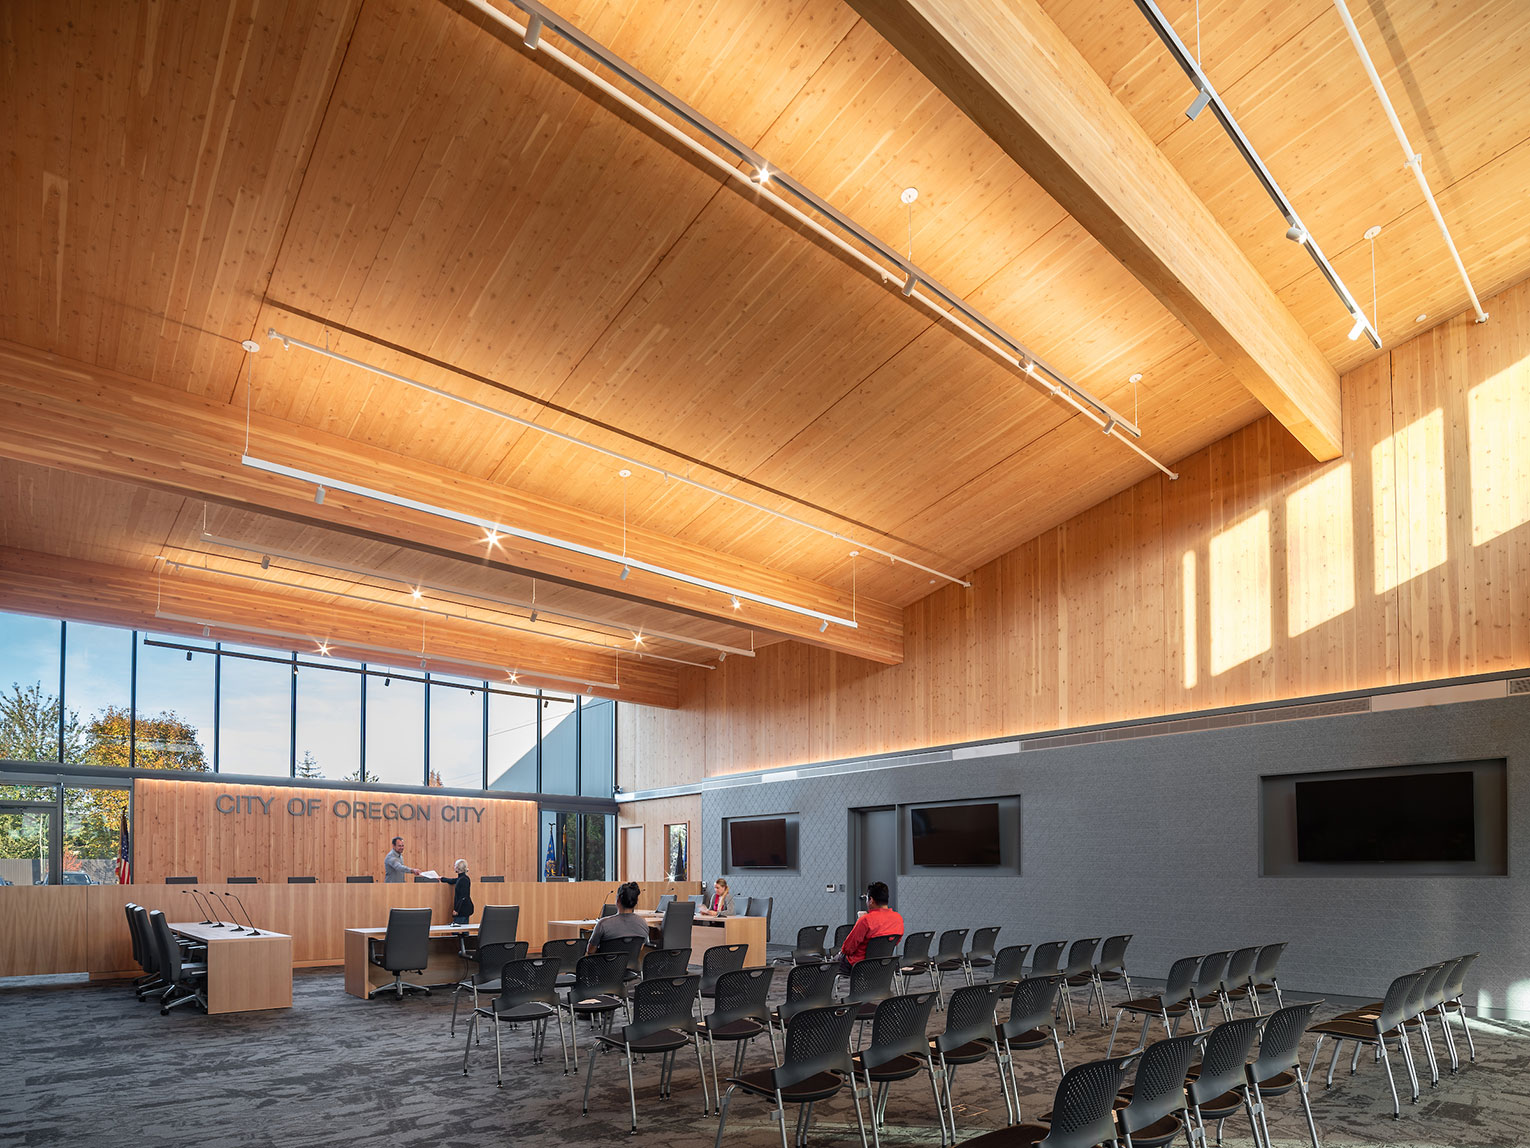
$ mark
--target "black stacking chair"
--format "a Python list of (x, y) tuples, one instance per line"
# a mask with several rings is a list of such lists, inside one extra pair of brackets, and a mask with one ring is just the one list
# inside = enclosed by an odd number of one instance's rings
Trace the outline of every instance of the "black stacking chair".
[(865, 957), (870, 958), (895, 957), (898, 945), (902, 939), (901, 935), (889, 935), (887, 936), (875, 937), (867, 939)]
[(1186, 1083), (1186, 1097), (1198, 1131), (1201, 1144), (1207, 1144), (1205, 1121), (1210, 1118), (1217, 1122), (1217, 1144), (1222, 1142), (1222, 1123), (1241, 1109), (1247, 1111), (1256, 1144), (1261, 1134), (1253, 1110), (1253, 1101), (1246, 1070), (1250, 1052), (1265, 1021), (1264, 1017), (1254, 1016), (1224, 1022), (1211, 1030), (1204, 1043), (1199, 1068), (1195, 1077)]
[(1108, 1056), (1112, 1050), (1122, 1017), (1126, 1013), (1144, 1016), (1143, 1026), (1138, 1045), (1145, 1044), (1149, 1025), (1155, 1016), (1161, 1019), (1167, 1035), (1174, 1035), (1174, 1023), (1190, 1010), (1189, 998), (1195, 986), (1195, 977), (1203, 958), (1199, 956), (1178, 959), (1171, 967), (1163, 989), (1159, 994), (1127, 1001), (1117, 1006), (1117, 1014), (1107, 1051)]
[(1025, 978), (1025, 962), (1031, 947), (1029, 944), (1007, 946), (998, 951), (994, 959), (991, 979), (996, 981), (1017, 982)]
[[(1361, 1046), (1374, 1045), (1387, 1072), (1394, 1103), (1394, 1117), (1400, 1118), (1400, 1104), (1385, 1041), (1395, 1036), (1413, 1082), (1413, 1099), (1417, 1101), (1418, 1091), (1411, 1053), (1402, 1025), (1406, 1019), (1409, 993), (1423, 971), (1404, 974), (1394, 979), (1386, 993), (1380, 1010), (1367, 1019), (1338, 1017), (1309, 1027), (1308, 1031), (1318, 1036), (1307, 1075), (1310, 1081), (1323, 1042), (1330, 1037), (1334, 1038), (1334, 1049), (1324, 1087), (1331, 1087), (1335, 1063), (1345, 1041), (1355, 1042), (1357, 1058)], [(1350, 1067), (1353, 1074), (1358, 1064), (1357, 1059)]]
[(205, 992), (207, 967), (205, 963), (184, 962), (181, 957), (181, 950), (161, 911), (153, 910), (147, 913), (155, 942), (160, 976), (167, 989), (160, 997), (161, 1015), (168, 1015), (170, 1009), (192, 1002), (205, 1011), (207, 1007)]
[[(1251, 986), (1253, 975), (1262, 946), (1250, 946), (1233, 951), (1230, 957), (1228, 967), (1223, 979), (1223, 995), (1229, 1007), (1233, 1009), (1238, 1001), (1248, 999), (1252, 996)], [(1259, 1009), (1253, 1008), (1254, 1015), (1259, 1015)]]
[(601, 1033), (609, 1032), (615, 1012), (627, 1007), (627, 982), (625, 978), (629, 958), (627, 952), (617, 951), (587, 955), (578, 959), (573, 979), (567, 986), (567, 995), (562, 1004), (570, 1013), (570, 1030), (573, 1036), (573, 1069), (578, 1073), (578, 1021), (581, 1017), (593, 1023), (599, 1022)]
[(953, 1092), (955, 1071), (959, 1066), (979, 1063), (992, 1056), (1004, 1095), (1010, 1123), (1014, 1123), (1014, 1112), (999, 1055), (995, 1018), (996, 1008), (1005, 986), (995, 981), (957, 988), (947, 1004), (946, 1031), (930, 1040), (929, 1047), (938, 1060), (940, 1078), (944, 1083), (946, 1113), (954, 1144), (956, 1133), (956, 1117)]
[(1063, 940), (1053, 942), (1046, 942), (1035, 947), (1032, 957), (1032, 965), (1030, 973), (1031, 977), (1060, 975), (1062, 958), (1067, 945)]
[(688, 975), (691, 949), (652, 949), (643, 954), (641, 961), (641, 980), (674, 978)]
[[(996, 1046), (1008, 1108), (1013, 1094), (1010, 1123), (1021, 1121), (1018, 1084), (1014, 1070), (1014, 1050), (1027, 1051), (1043, 1047), (1050, 1042), (1057, 1058), (1060, 1078), (1065, 1072), (1062, 1050), (1063, 1045), (1056, 1030), (1054, 1010), (1059, 977), (1032, 977), (1019, 982), (1010, 996), (1009, 1019), (994, 1027)], [(989, 982), (1004, 987), (1010, 982)]]
[(1078, 1066), (1063, 1077), (1054, 1096), (1052, 1124), (1026, 1124), (994, 1131), (963, 1142), (962, 1148), (1061, 1148), (1091, 1148), (1116, 1139), (1112, 1105), (1136, 1054), (1129, 1054), (1119, 1058), (1089, 1062)]
[(556, 961), (560, 967), (558, 982), (559, 987), (565, 987), (572, 984), (577, 963), (586, 950), (587, 942), (570, 938), (559, 938), (544, 941), (539, 955), (544, 959)]
[(431, 990), (426, 986), (403, 981), (402, 974), (406, 971), (413, 971), (423, 974), (429, 963), (429, 933), (432, 910), (428, 908), (391, 908), (380, 955), (374, 951), (370, 962), (394, 974), (394, 981), (390, 984), (371, 991), (369, 998), (390, 990), (394, 991), (397, 998), (402, 999), (407, 990), (421, 991), (428, 996)]
[(773, 908), (773, 897), (768, 896), (761, 898), (751, 897), (747, 898), (746, 907), (746, 915), (752, 917), (764, 917), (766, 921), (766, 939), (768, 944), (770, 933), (770, 926)]
[(610, 953), (617, 952), (625, 954), (628, 958), (624, 974), (627, 981), (631, 982), (641, 980), (641, 959), (645, 944), (642, 938), (629, 936), (607, 938), (601, 941), (597, 949), (597, 953)]
[(1450, 968), (1442, 995), (1442, 999), (1437, 1008), (1451, 1050), (1453, 1067), (1458, 1064), (1455, 1045), (1448, 1021), (1448, 1015), (1454, 1013), (1459, 1016), (1468, 1043), (1470, 1060), (1475, 1063), (1475, 1052), (1474, 1043), (1466, 1019), (1462, 998), (1464, 994), (1464, 982), (1467, 971), (1480, 954), (1472, 953), (1456, 958)]
[(1249, 985), (1255, 1013), (1260, 1015), (1263, 1011), (1260, 1000), (1260, 994), (1274, 992), (1277, 1007), (1284, 1007), (1277, 976), (1278, 964), (1288, 942), (1279, 942), (1262, 946)]
[(704, 1115), (710, 1112), (709, 1096), (696, 1021), (692, 1012), (700, 978), (693, 975), (641, 981), (634, 990), (631, 1021), (615, 1035), (600, 1035), (591, 1046), (581, 1114), (588, 1115), (590, 1091), (599, 1053), (606, 1051), (620, 1051), (626, 1062), (631, 1110), (631, 1132), (637, 1132), (637, 1111), (633, 1078), (633, 1062), (636, 1055), (657, 1055), (661, 1057), (659, 1095), (664, 1100), (670, 1099), (677, 1051), (693, 1043), (702, 1091), (702, 1111)]
[(848, 1080), (851, 1084), (862, 1148), (866, 1148), (865, 1125), (853, 1076), (849, 1047), (850, 1032), (857, 1019), (857, 1009), (849, 1004), (807, 1009), (794, 1015), (787, 1027), (781, 1065), (776, 1067), (730, 1078), (720, 1105), (720, 1117), (714, 1148), (721, 1148), (729, 1104), (736, 1089), (774, 1102), (783, 1148), (788, 1148), (784, 1107), (788, 1103), (800, 1105), (797, 1123), (797, 1144), (802, 1145), (811, 1124), (812, 1105), (835, 1096)]
[(1300, 1043), (1315, 1009), (1324, 1002), (1318, 1000), (1281, 1008), (1271, 1014), (1264, 1026), (1257, 1057), (1246, 1066), (1246, 1075), (1266, 1145), (1273, 1144), (1267, 1118), (1267, 1100), (1297, 1091), (1307, 1121), (1312, 1148), (1320, 1148), (1316, 1127), (1310, 1105), (1308, 1083), (1300, 1067)]
[(893, 980), (898, 968), (896, 958), (891, 956), (877, 957), (868, 956), (851, 968), (848, 991), (842, 1003), (860, 1006), (858, 1020), (863, 1023), (870, 1021), (874, 1017), (877, 1005), (884, 999), (893, 994)]
[(870, 1113), (874, 1144), (880, 1148), (880, 1127), (885, 1121), (886, 1106), (891, 1083), (912, 1078), (923, 1069), (928, 1076), (944, 1143), (945, 1139), (944, 1112), (934, 1070), (934, 1061), (926, 1031), (938, 994), (933, 991), (892, 996), (879, 1002), (872, 1021), (871, 1043), (852, 1057), (853, 1070), (864, 1080), (870, 1102)]
[(936, 977), (929, 951), (935, 935), (932, 930), (907, 934), (903, 942), (903, 949), (897, 960), (897, 974), (903, 978), (903, 993), (908, 992), (910, 982), (914, 976), (923, 974), (929, 976), (931, 989), (936, 987)]
[(1219, 951), (1205, 955), (1197, 972), (1195, 984), (1190, 996), (1190, 1004), (1193, 1018), (1197, 1028), (1208, 1028), (1205, 1018), (1206, 1011), (1214, 1007), (1221, 1008), (1224, 1020), (1231, 1020), (1231, 1010), (1224, 996), (1224, 982), (1232, 955), (1231, 951)]
[[(1066, 962), (1059, 971), (1063, 979), (1062, 996), (1069, 1034), (1076, 1032), (1076, 1021), (1073, 1013), (1071, 989), (1081, 987), (1088, 989), (1092, 997), (1094, 986), (1094, 964), (1095, 954), (1100, 944), (1100, 937), (1075, 940), (1069, 947)], [(1101, 1023), (1103, 1028), (1104, 1015), (1102, 1006)]]
[(1197, 1033), (1167, 1038), (1149, 1045), (1141, 1052), (1133, 1084), (1119, 1094), (1126, 1102), (1116, 1113), (1118, 1130), (1127, 1148), (1161, 1148), (1172, 1143), (1189, 1124), (1190, 1116), (1185, 1087), (1191, 1065), (1206, 1038), (1206, 1033)]
[(715, 1001), (713, 1011), (698, 1022), (698, 1033), (707, 1041), (715, 1095), (721, 1097), (721, 1083), (717, 1068), (715, 1043), (720, 1040), (733, 1042), (735, 1046), (733, 1075), (742, 1074), (744, 1056), (749, 1043), (763, 1032), (770, 1044), (773, 1063), (776, 1059), (775, 1037), (768, 997), (773, 981), (773, 970), (768, 967), (726, 970), (718, 975), (711, 995)]
[(1129, 933), (1107, 937), (1102, 944), (1100, 955), (1095, 965), (1095, 979), (1102, 1006), (1101, 1022), (1103, 1027), (1106, 1008), (1103, 1001), (1103, 987), (1106, 982), (1123, 981), (1128, 1000), (1133, 995), (1125, 963), (1126, 951), (1134, 935)]
[(817, 925), (799, 928), (796, 942), (789, 962), (795, 965), (824, 962), (826, 958), (823, 942), (828, 930), (828, 925)]
[(528, 943), (524, 941), (481, 944), (473, 955), (477, 966), (470, 977), (457, 983), (453, 990), (449, 1035), (454, 1036), (460, 996), (464, 990), (471, 992), (471, 1008), (479, 1008), (479, 992), (497, 992), (500, 987), (500, 971), (507, 962), (527, 959)]
[[(944, 972), (966, 968), (964, 947), (969, 930), (965, 928), (947, 930), (942, 932), (932, 960), (934, 982), (938, 993), (944, 991)], [(943, 1007), (937, 999), (937, 1008)]]
[(666, 949), (690, 949), (692, 945), (692, 928), (697, 905), (693, 902), (680, 902), (676, 901), (666, 906), (663, 917), (660, 947)]
[(969, 947), (965, 955), (963, 966), (967, 983), (972, 984), (975, 978), (975, 970), (987, 969), (994, 963), (997, 938), (1003, 927), (983, 927), (974, 931)]
[(854, 922), (836, 926), (832, 944), (827, 953), (827, 957), (831, 959), (837, 958), (842, 951), (845, 941), (854, 927)]
[(773, 1010), (772, 1021), (784, 1030), (794, 1016), (807, 1009), (832, 1005), (836, 979), (834, 967), (825, 963), (795, 965), (788, 975), (783, 1002)]
[(556, 994), (556, 981), (560, 967), (551, 960), (539, 958), (509, 961), (501, 969), (500, 990), (487, 1007), (475, 1007), (471, 1014), (463, 1060), (463, 1074), (468, 1075), (468, 1058), (481, 1017), (494, 1021), (497, 1069), (497, 1087), (503, 1087), (503, 1067), (500, 1022), (532, 1025), (532, 1063), (542, 1064), (548, 1021), (557, 1018), (566, 1074), (569, 1070), (569, 1052), (564, 1033), (563, 1016)]
[(699, 993), (699, 998), (714, 998), (718, 978), (725, 973), (742, 969), (746, 965), (748, 945), (743, 944), (715, 946), (707, 950), (703, 956)]

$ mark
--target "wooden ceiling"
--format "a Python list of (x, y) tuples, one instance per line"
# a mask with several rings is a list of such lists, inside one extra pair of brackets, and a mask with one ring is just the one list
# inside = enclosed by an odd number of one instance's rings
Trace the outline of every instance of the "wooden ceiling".
[[(933, 589), (928, 572), (863, 552), (831, 531), (958, 577), (1154, 472), (1148, 463), (791, 222), (693, 160), (626, 109), (451, 0), (324, 0), (276, 9), (250, 0), (186, 6), (17, 0), (0, 11), (10, 179), (0, 191), (0, 607), (193, 633), (185, 618), (247, 625), (226, 637), (290, 647), (290, 635), (426, 653), (439, 664), (547, 675), (540, 683), (672, 706), (680, 666), (789, 638), (891, 663), (901, 658), (901, 609)], [(901, 6), (819, 0), (568, 1), (557, 11), (929, 272), (1143, 428), (1142, 447), (1170, 463), (1263, 414), (1237, 369), (1090, 218), (1076, 218), (856, 10)], [(1370, 303), (1373, 224), (1379, 328), (1388, 344), (1466, 308), (1466, 296), (1330, 2), (1205, 3), (1198, 32), (1205, 67), (1356, 297)], [(1353, 10), (1482, 296), (1530, 273), (1523, 188), (1530, 186), (1530, 104), (1523, 99), (1530, 28), (1519, 2), (1387, 5)], [(1348, 317), (1211, 117), (1184, 118), (1192, 90), (1132, 3), (1018, 0), (1028, 20), (1052, 22), (1072, 48), (1057, 57), (1139, 127), (1270, 293), (1273, 306), (1335, 378), (1377, 352), (1346, 340)], [(642, 560), (860, 623), (841, 627), (619, 565), (399, 508), (240, 466), (241, 453)], [(268, 338), (271, 328), (472, 401), (472, 408)], [(816, 532), (645, 468), (686, 476), (820, 527)], [(640, 461), (637, 467), (494, 416), (484, 406)], [(1193, 5), (1163, 5), (1187, 43), (1196, 40)]]

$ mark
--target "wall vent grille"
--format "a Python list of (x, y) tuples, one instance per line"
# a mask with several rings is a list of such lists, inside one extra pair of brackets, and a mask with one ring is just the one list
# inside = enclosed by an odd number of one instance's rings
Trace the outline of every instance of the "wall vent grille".
[(1518, 694), (1530, 694), (1530, 677), (1510, 679), (1508, 683), (1508, 694), (1512, 696)]

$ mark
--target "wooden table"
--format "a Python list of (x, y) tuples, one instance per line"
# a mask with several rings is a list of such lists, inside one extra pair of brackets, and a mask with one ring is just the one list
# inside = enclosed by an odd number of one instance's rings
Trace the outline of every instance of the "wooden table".
[(234, 932), (235, 924), (170, 923), (169, 928), (178, 935), (207, 946), (206, 996), (208, 1014), (217, 1014), (292, 1007), (292, 936), (262, 930), (253, 935), (247, 931)]
[[(691, 963), (700, 966), (706, 951), (714, 947), (741, 943), (748, 945), (745, 964), (749, 966), (760, 966), (766, 964), (766, 917), (729, 916), (720, 918), (699, 916), (693, 921), (691, 952)], [(568, 938), (577, 939), (594, 927), (598, 919), (576, 919), (572, 920), (550, 920), (547, 924), (549, 939)], [(647, 912), (638, 914), (653, 931), (662, 926), (662, 916)]]
[[(476, 967), (461, 957), (459, 939), (463, 933), (474, 937), (479, 929), (476, 923), (462, 925), (436, 925), (430, 927), (429, 960), (420, 982), (430, 986), (455, 984), (471, 976)], [(381, 941), (386, 935), (386, 927), (354, 928), (344, 930), (344, 958), (345, 990), (352, 995), (364, 998), (370, 997), (372, 991), (392, 983), (393, 975), (370, 961), (369, 949), (371, 940)]]

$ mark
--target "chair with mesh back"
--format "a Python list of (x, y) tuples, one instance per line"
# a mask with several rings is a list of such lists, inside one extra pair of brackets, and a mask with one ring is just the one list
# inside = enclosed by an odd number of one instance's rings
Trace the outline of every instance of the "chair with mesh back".
[(710, 1113), (710, 1103), (697, 1026), (692, 1010), (698, 987), (699, 976), (685, 976), (644, 980), (634, 988), (631, 1021), (617, 1033), (600, 1035), (591, 1046), (581, 1113), (588, 1116), (590, 1092), (600, 1053), (619, 1050), (626, 1062), (632, 1133), (637, 1131), (637, 1111), (633, 1067), (636, 1056), (660, 1056), (659, 1097), (665, 1100), (671, 1098), (676, 1054), (688, 1044), (693, 1044), (702, 1094), (702, 1113)]
[(854, 927), (854, 922), (836, 926), (832, 944), (827, 953), (829, 958), (837, 958), (842, 951), (845, 942)]
[(628, 957), (624, 975), (628, 981), (637, 981), (641, 979), (641, 961), (646, 942), (640, 937), (625, 936), (604, 938), (596, 948), (598, 953), (622, 953)]
[[(1223, 995), (1231, 1009), (1239, 1001), (1252, 997), (1251, 983), (1261, 946), (1250, 946), (1233, 951), (1230, 957), (1227, 970), (1223, 978)], [(1254, 1014), (1259, 1016), (1259, 1010), (1255, 1007)]]
[(713, 1011), (698, 1022), (698, 1032), (707, 1042), (714, 1086), (713, 1094), (720, 1097), (721, 1085), (717, 1067), (715, 1045), (718, 1040), (731, 1042), (735, 1045), (732, 1073), (736, 1076), (742, 1074), (744, 1057), (750, 1042), (763, 1033), (769, 1041), (773, 1064), (776, 1059), (775, 1037), (768, 997), (773, 981), (773, 970), (768, 967), (726, 970), (718, 975), (711, 995), (714, 1001)]
[(1246, 1075), (1266, 1145), (1273, 1144), (1267, 1118), (1267, 1100), (1297, 1091), (1307, 1122), (1312, 1148), (1321, 1148), (1310, 1104), (1308, 1083), (1300, 1067), (1300, 1044), (1314, 1011), (1323, 1001), (1317, 1000), (1278, 1009), (1270, 1015), (1263, 1029), (1257, 1057), (1246, 1066)]
[[(948, 971), (966, 970), (966, 957), (964, 946), (969, 930), (965, 928), (947, 930), (942, 932), (931, 962), (934, 970), (935, 987), (939, 993), (944, 991), (944, 973)], [(943, 1007), (937, 999), (937, 1008)]]
[(690, 949), (651, 949), (641, 957), (641, 980), (681, 977), (688, 975), (690, 956)]
[(1036, 946), (1032, 955), (1032, 966), (1029, 975), (1033, 977), (1060, 975), (1062, 958), (1068, 942), (1060, 941), (1046, 942)]
[(1409, 993), (1423, 971), (1404, 974), (1394, 979), (1383, 998), (1382, 1007), (1369, 1018), (1335, 1018), (1309, 1027), (1308, 1031), (1317, 1035), (1307, 1076), (1310, 1081), (1324, 1040), (1334, 1038), (1334, 1048), (1324, 1087), (1331, 1087), (1335, 1064), (1345, 1041), (1355, 1042), (1355, 1060), (1351, 1063), (1351, 1074), (1357, 1070), (1359, 1050), (1366, 1045), (1374, 1045), (1386, 1070), (1394, 1102), (1394, 1117), (1400, 1118), (1400, 1103), (1385, 1042), (1395, 1036), (1413, 1084), (1413, 1100), (1417, 1101), (1418, 1089), (1410, 1049), (1402, 1026), (1406, 1018)]
[(902, 977), (903, 983), (902, 991), (907, 994), (910, 981), (916, 976), (923, 974), (930, 978), (930, 987), (935, 988), (936, 978), (929, 950), (935, 935), (933, 931), (924, 931), (906, 934), (903, 943), (903, 949), (897, 960), (897, 974)]
[(783, 1002), (773, 1010), (773, 1021), (784, 1030), (786, 1026), (796, 1014), (810, 1008), (824, 1007), (832, 1004), (836, 981), (836, 974), (834, 966), (822, 963), (796, 965), (788, 975)]
[(1205, 955), (1197, 972), (1195, 984), (1190, 996), (1192, 1016), (1198, 1028), (1207, 1028), (1206, 1013), (1213, 1008), (1221, 1008), (1224, 1021), (1231, 1019), (1230, 1005), (1223, 994), (1225, 978), (1232, 955), (1232, 951), (1219, 951)]
[[(1054, 1012), (1059, 977), (1034, 977), (1018, 982), (1009, 998), (1009, 1018), (995, 1027), (994, 1032), (1007, 1106), (1011, 1103), (1012, 1092), (1011, 1123), (1020, 1121), (1019, 1090), (1014, 1068), (1014, 1052), (1034, 1050), (1050, 1044), (1056, 1054), (1060, 1078), (1065, 1072), (1062, 1050), (1063, 1045), (1056, 1030)], [(989, 982), (1004, 986), (1010, 982)]]
[[(1076, 1032), (1076, 1021), (1074, 1016), (1071, 992), (1073, 988), (1085, 988), (1089, 993), (1092, 1002), (1094, 995), (1094, 956), (1100, 944), (1100, 937), (1075, 940), (1069, 947), (1066, 962), (1060, 970), (1063, 979), (1062, 994), (1069, 1033)], [(1102, 1006), (1101, 1023), (1103, 1028), (1104, 1015)]]
[(743, 969), (746, 963), (748, 946), (744, 944), (714, 946), (707, 950), (703, 956), (701, 976), (698, 993), (699, 998), (714, 998), (717, 981), (724, 973)]
[(1186, 1083), (1186, 1095), (1201, 1144), (1207, 1144), (1205, 1121), (1211, 1119), (1217, 1122), (1217, 1144), (1222, 1143), (1222, 1124), (1241, 1109), (1247, 1112), (1256, 1144), (1260, 1142), (1261, 1131), (1257, 1123), (1246, 1068), (1252, 1048), (1265, 1021), (1264, 1017), (1254, 1016), (1227, 1021), (1211, 1029), (1204, 1042), (1200, 1064), (1195, 1076)]
[(503, 1077), (502, 1044), (500, 1034), (500, 1023), (530, 1024), (532, 1033), (532, 1064), (542, 1064), (548, 1021), (557, 1019), (565, 1073), (569, 1072), (569, 1051), (563, 1025), (563, 1016), (556, 994), (556, 982), (560, 965), (544, 958), (509, 961), (503, 965), (500, 974), (500, 992), (485, 1006), (475, 1007), (471, 1014), (463, 1060), (463, 1075), (468, 1074), (468, 1061), (480, 1018), (494, 1022), (497, 1070), (497, 1087), (502, 1087)]
[(851, 968), (848, 989), (843, 1003), (860, 1006), (858, 1020), (863, 1023), (868, 1022), (874, 1017), (877, 1005), (893, 993), (893, 984), (897, 969), (897, 959), (892, 956), (873, 957), (868, 956)]
[(954, 1143), (956, 1131), (956, 1111), (954, 1101), (954, 1077), (958, 1067), (993, 1058), (1011, 1123), (1015, 1117), (1000, 1055), (995, 1020), (996, 1009), (1005, 986), (995, 981), (957, 988), (951, 995), (946, 1011), (946, 1026), (944, 1032), (930, 1040), (929, 1047), (938, 1061), (938, 1078), (944, 1085), (946, 1114)]
[(1026, 959), (1031, 947), (1028, 943), (1003, 947), (995, 955), (990, 979), (995, 981), (1016, 982), (1025, 979), (1025, 967)]
[(828, 925), (816, 925), (799, 928), (796, 942), (789, 960), (793, 965), (821, 963), (827, 959), (824, 949), (824, 939), (828, 930)]
[(559, 938), (544, 941), (539, 955), (544, 959), (556, 961), (560, 967), (558, 983), (561, 988), (572, 984), (578, 959), (585, 953), (586, 941), (569, 938)]
[(475, 952), (474, 960), (477, 966), (470, 977), (457, 983), (452, 993), (452, 1010), (449, 1035), (454, 1037), (460, 997), (464, 989), (471, 994), (471, 1005), (475, 1010), (479, 1005), (479, 992), (497, 992), (500, 986), (500, 971), (507, 962), (527, 959), (528, 943), (524, 941), (481, 944)]
[(961, 1148), (1094, 1148), (1099, 1144), (1116, 1142), (1116, 1129), (1111, 1107), (1135, 1057), (1133, 1052), (1122, 1057), (1085, 1063), (1068, 1072), (1059, 1084), (1053, 1100), (1053, 1120), (1051, 1124), (1027, 1124), (1001, 1129), (964, 1141)]
[(1173, 1142), (1191, 1123), (1185, 1084), (1191, 1065), (1207, 1036), (1198, 1032), (1162, 1040), (1146, 1046), (1138, 1061), (1133, 1084), (1119, 1094), (1125, 1102), (1116, 1112), (1119, 1132), (1127, 1148), (1160, 1148)]
[[(1442, 987), (1449, 970), (1446, 961), (1442, 975), (1442, 965), (1432, 965), (1416, 971), (1404, 1003), (1399, 1029), (1404, 1038), (1412, 1036), (1407, 1024), (1411, 1020), (1418, 1022), (1422, 1033), (1426, 1059), (1431, 1072), (1431, 1086), (1438, 1085), (1438, 1069), (1434, 1056), (1425, 1014), (1430, 1004), (1430, 992), (1437, 984)], [(1331, 1020), (1368, 1023), (1377, 1017), (1384, 1006), (1384, 1001), (1375, 1001), (1344, 1012)], [(1410, 1055), (1407, 1059), (1414, 1101), (1418, 1098), (1419, 1086), (1414, 1063)], [(1357, 1044), (1356, 1057), (1357, 1063), (1359, 1046)]]
[(1250, 994), (1256, 1015), (1263, 1012), (1260, 997), (1261, 993), (1273, 993), (1276, 999), (1276, 1007), (1284, 1007), (1277, 975), (1279, 961), (1288, 943), (1280, 942), (1265, 945), (1261, 947), (1254, 971), (1249, 980)]
[(994, 962), (998, 934), (1002, 931), (1002, 926), (977, 928), (973, 933), (972, 938), (963, 960), (963, 970), (968, 984), (974, 983), (976, 971), (991, 968)]
[(730, 1078), (720, 1105), (720, 1117), (714, 1148), (721, 1148), (729, 1105), (736, 1089), (774, 1103), (783, 1148), (787, 1148), (785, 1104), (799, 1105), (796, 1139), (799, 1146), (805, 1142), (815, 1104), (835, 1096), (848, 1080), (851, 1085), (862, 1148), (866, 1148), (866, 1131), (849, 1050), (850, 1032), (856, 1021), (857, 1011), (853, 1005), (834, 1005), (797, 1011), (788, 1024), (780, 1066)]
[(569, 1025), (573, 1038), (573, 1070), (578, 1072), (578, 1022), (581, 1018), (593, 1025), (602, 1033), (609, 1032), (616, 1012), (626, 1008), (631, 1020), (626, 975), (629, 957), (625, 951), (593, 953), (579, 958), (572, 982), (568, 986), (561, 1006), (569, 1011)]
[(1104, 983), (1123, 982), (1128, 1000), (1132, 994), (1130, 979), (1125, 967), (1125, 954), (1134, 934), (1122, 934), (1105, 938), (1094, 966), (1095, 987), (1101, 1010), (1101, 1025), (1104, 1026), (1108, 1009), (1104, 1000)]
[[(1439, 963), (1430, 967), (1427, 978), (1422, 978), (1417, 982), (1411, 1003), (1417, 1006), (1412, 1018), (1418, 1023), (1431, 1074), (1431, 1086), (1438, 1086), (1440, 1078), (1438, 1061), (1435, 1054), (1429, 1020), (1429, 1016), (1439, 1016), (1439, 1006), (1443, 1003), (1445, 986), (1454, 962), (1453, 960)], [(1444, 1034), (1448, 1053), (1451, 1057), (1453, 1073), (1459, 1067), (1452, 1040), (1447, 1029)]]
[(895, 957), (898, 946), (902, 939), (901, 935), (888, 935), (869, 938), (866, 943), (865, 957), (870, 958)]
[(1156, 1017), (1162, 1021), (1167, 1035), (1173, 1035), (1178, 1019), (1190, 1011), (1189, 998), (1195, 986), (1196, 973), (1203, 959), (1199, 956), (1180, 958), (1171, 967), (1163, 990), (1158, 994), (1126, 1001), (1117, 1006), (1117, 1013), (1106, 1055), (1112, 1051), (1122, 1017), (1126, 1013), (1143, 1016), (1143, 1025), (1138, 1044), (1145, 1044), (1150, 1021)]
[(1433, 1007), (1432, 1015), (1438, 1013), (1450, 1052), (1453, 1072), (1459, 1067), (1457, 1050), (1447, 1017), (1452, 1013), (1459, 1015), (1468, 1043), (1470, 1059), (1475, 1062), (1475, 1050), (1461, 998), (1464, 994), (1464, 983), (1466, 972), (1479, 954), (1473, 953), (1455, 958), (1449, 965), (1439, 1003)]
[(371, 962), (394, 974), (394, 981), (369, 992), (369, 998), (392, 989), (400, 1000), (407, 990), (421, 992), (426, 996), (430, 995), (430, 989), (423, 985), (403, 981), (402, 976), (405, 971), (423, 973), (429, 964), (429, 933), (432, 910), (428, 908), (391, 908), (380, 954), (372, 955)]
[(892, 996), (879, 1003), (873, 1018), (870, 1044), (852, 1057), (853, 1069), (864, 1082), (870, 1101), (874, 1145), (880, 1148), (880, 1127), (884, 1124), (891, 1083), (912, 1078), (923, 1069), (928, 1077), (944, 1144), (945, 1140), (944, 1114), (939, 1087), (935, 1079), (934, 1060), (926, 1033), (928, 1022), (938, 994), (933, 991)]

